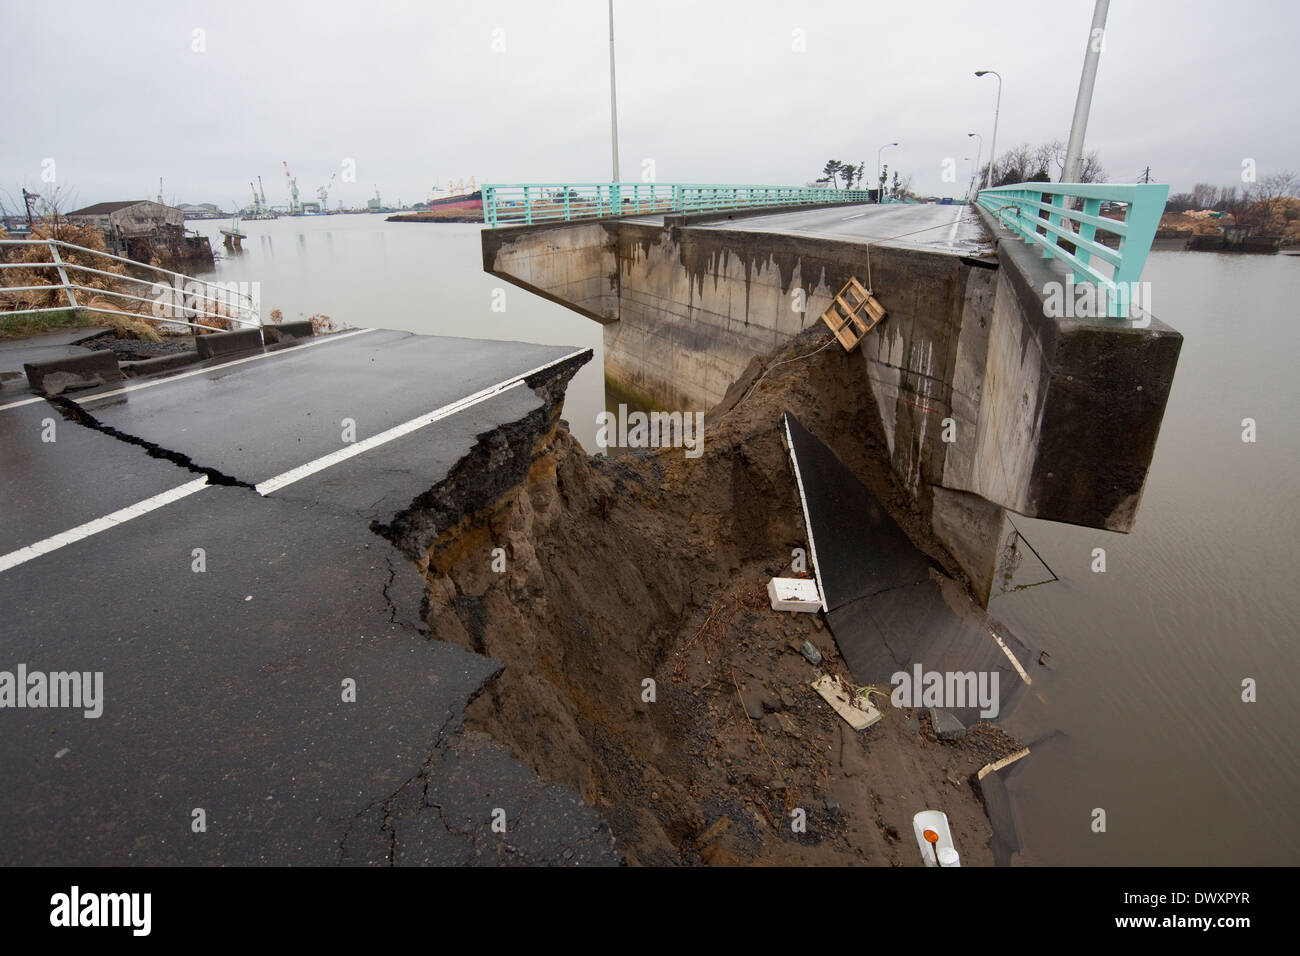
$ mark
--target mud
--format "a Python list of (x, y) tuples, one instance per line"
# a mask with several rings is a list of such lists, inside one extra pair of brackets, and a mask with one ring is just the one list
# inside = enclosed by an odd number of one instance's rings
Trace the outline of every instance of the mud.
[[(503, 671), (467, 711), (467, 726), (493, 736), (546, 780), (571, 784), (607, 819), (628, 864), (828, 864), (921, 865), (910, 821), (918, 809), (944, 809), (965, 865), (991, 865), (990, 826), (980, 801), (975, 772), (1020, 746), (990, 724), (978, 724), (956, 741), (939, 741), (923, 712), (891, 708), (886, 685), (872, 696), (884, 718), (863, 732), (853, 732), (807, 684), (823, 671), (849, 676), (820, 615), (773, 612), (764, 589), (771, 574), (789, 573), (794, 548), (807, 548), (797, 494), (779, 429), (781, 412), (789, 410), (831, 447), (881, 501), (934, 564), (936, 575), (963, 601), (967, 584), (893, 478), (859, 357), (827, 347), (828, 334), (818, 327), (754, 361), (717, 407), (706, 414), (704, 456), (688, 460), (680, 448), (603, 457), (586, 455), (551, 408), (544, 433), (529, 432), (527, 476), (502, 493), (489, 475), (493, 499), (451, 525), (444, 519), (418, 562), (429, 584), (428, 623), (435, 638), (462, 644), (505, 663)], [(814, 668), (799, 651), (807, 639), (825, 658)], [(517, 476), (521, 455), (507, 455)]]

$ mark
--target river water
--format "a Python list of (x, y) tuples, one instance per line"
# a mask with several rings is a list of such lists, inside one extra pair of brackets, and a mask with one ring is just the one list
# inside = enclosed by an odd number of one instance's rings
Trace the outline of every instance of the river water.
[[(1300, 506), (1297, 358), (1300, 354), (1300, 258), (1156, 251), (1143, 277), (1152, 284), (1152, 311), (1186, 337), (1134, 533), (1122, 535), (1021, 518), (1015, 522), (1061, 581), (998, 596), (989, 608), (997, 619), (1051, 655), (1052, 669), (1042, 673), (1010, 725), (1032, 748), (1008, 779), (1029, 861), (1048, 864), (1295, 864), (1300, 861), (1300, 692), (1299, 594), (1294, 581)], [(244, 222), (244, 249), (217, 262), (218, 280), (260, 282), (263, 315), (278, 307), (287, 321), (323, 312), (339, 323), (449, 335), (592, 347), (596, 357), (570, 384), (564, 413), (576, 438), (593, 449), (597, 415), (606, 405), (600, 325), (482, 272), (478, 225), (386, 223), (380, 215), (335, 216)], [(219, 221), (192, 223), (220, 248)], [(1256, 421), (1257, 441), (1241, 441), (1245, 418)], [(1091, 571), (1096, 547), (1106, 551), (1106, 572)], [(1257, 701), (1242, 702), (1245, 680), (1255, 681)], [(1105, 831), (1096, 830), (1097, 809), (1105, 812)]]

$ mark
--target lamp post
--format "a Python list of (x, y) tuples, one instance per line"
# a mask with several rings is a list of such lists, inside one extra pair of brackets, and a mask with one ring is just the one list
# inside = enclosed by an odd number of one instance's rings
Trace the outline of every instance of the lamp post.
[(1096, 0), (1090, 33), (1066, 152), (1061, 181), (1069, 183), (1076, 182), (1089, 115), (1092, 96), (1103, 39), (1109, 0)]
[(995, 106), (995, 116), (991, 144), (989, 170), (986, 179), (985, 188), (991, 188), (991, 177), (996, 156), (996, 137), (998, 121), (1000, 110), (1000, 100), (1002, 81), (1000, 74), (992, 70), (981, 70), (975, 72), (975, 76), (980, 77), (991, 74), (997, 77), (998, 82)]
[(611, 107), (612, 177), (612, 183), (619, 183), (618, 141), (615, 66), (613, 0), (609, 0), (608, 8), (609, 12), (609, 45), (610, 67)]
[(979, 161), (982, 154), (982, 135), (976, 132), (968, 133), (968, 138), (973, 137), (977, 137), (977, 152), (968, 190), (968, 199), (974, 191), (975, 180), (978, 174)]
[(892, 142), (882, 145), (878, 150), (877, 173), (877, 181), (879, 185), (878, 198), (878, 203), (883, 200), (884, 186), (881, 175), (881, 155), (884, 148), (895, 147), (901, 145), (897, 142)]

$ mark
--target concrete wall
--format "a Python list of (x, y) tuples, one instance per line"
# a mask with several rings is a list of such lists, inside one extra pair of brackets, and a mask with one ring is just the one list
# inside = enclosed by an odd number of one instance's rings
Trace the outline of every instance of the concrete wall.
[(602, 323), (617, 321), (619, 314), (617, 271), (615, 265), (617, 222), (591, 222), (558, 226), (554, 224), (483, 231), (484, 270)]
[(889, 315), (863, 342), (864, 384), (873, 392), (895, 471), (986, 598), (1000, 545), (1001, 507), (1021, 514), (1118, 531), (1132, 529), (1181, 344), (1181, 335), (1155, 320), (1148, 329), (1110, 320), (1067, 320), (1044, 315), (1044, 286), (1065, 274), (1014, 240), (1000, 245), (997, 259), (979, 259), (920, 249), (872, 248), (853, 242), (745, 231), (742, 220), (725, 229), (692, 227), (669, 219), (665, 225), (625, 221), (484, 231), (484, 269), (604, 322), (605, 372), (611, 379), (672, 409), (704, 410), (715, 404), (752, 359), (812, 324), (851, 275), (870, 283)]

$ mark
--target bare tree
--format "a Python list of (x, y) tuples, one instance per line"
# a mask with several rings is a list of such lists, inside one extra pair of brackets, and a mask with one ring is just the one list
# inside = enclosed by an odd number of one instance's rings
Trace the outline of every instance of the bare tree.
[(1191, 194), (1191, 208), (1199, 210), (1214, 209), (1218, 199), (1218, 190), (1213, 185), (1205, 183), (1196, 183)]
[(1264, 177), (1258, 181), (1250, 191), (1250, 197), (1253, 201), (1253, 208), (1254, 217), (1261, 227), (1268, 228), (1274, 219), (1279, 216), (1287, 201), (1295, 192), (1297, 184), (1297, 175), (1290, 171), (1282, 171)]
[[(1057, 140), (1035, 146), (1026, 143), (1012, 149), (991, 161), (993, 172), (991, 179), (993, 186), (1013, 184), (1023, 182), (1049, 182), (1061, 175), (1064, 167), (1065, 146)], [(1083, 155), (1080, 161), (1078, 182), (1102, 182), (1108, 177), (1100, 161), (1098, 152), (1094, 150)], [(979, 172), (977, 182), (984, 182), (987, 176), (990, 164), (986, 163)]]

